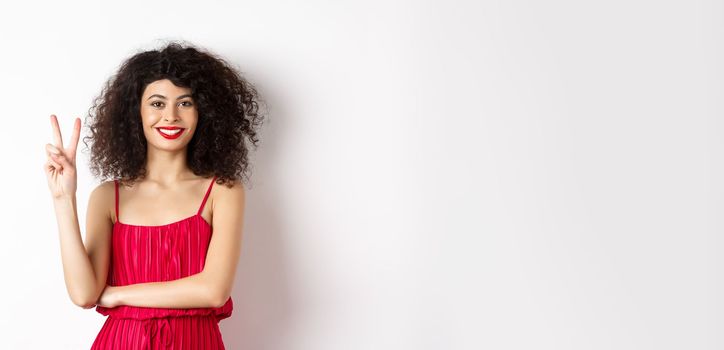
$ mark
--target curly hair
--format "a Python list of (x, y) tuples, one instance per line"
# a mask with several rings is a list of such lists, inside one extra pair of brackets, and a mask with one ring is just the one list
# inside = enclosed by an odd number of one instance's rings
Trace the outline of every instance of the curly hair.
[(137, 53), (123, 62), (115, 75), (108, 79), (99, 96), (95, 98), (86, 118), (90, 134), (82, 139), (87, 148), (91, 140), (90, 170), (94, 176), (103, 180), (116, 179), (124, 183), (131, 183), (146, 177), (147, 142), (143, 133), (140, 109), (142, 94), (149, 83), (166, 78), (178, 87), (190, 88), (198, 111), (198, 123), (194, 134), (187, 147), (187, 164), (194, 174), (205, 177), (216, 176), (219, 184), (232, 183), (237, 179), (244, 181), (249, 179), (250, 167), (248, 156), (249, 146), (258, 147), (257, 131), (264, 117), (259, 112), (260, 98), (256, 88), (243, 77), (238, 69), (213, 53), (186, 43), (170, 42), (160, 49)]

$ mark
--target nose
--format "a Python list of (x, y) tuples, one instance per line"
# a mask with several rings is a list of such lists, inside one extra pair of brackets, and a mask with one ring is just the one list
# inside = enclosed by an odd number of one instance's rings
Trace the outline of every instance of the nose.
[(166, 114), (163, 118), (166, 122), (176, 121), (179, 119), (176, 115), (175, 111), (171, 111), (171, 113), (170, 114)]

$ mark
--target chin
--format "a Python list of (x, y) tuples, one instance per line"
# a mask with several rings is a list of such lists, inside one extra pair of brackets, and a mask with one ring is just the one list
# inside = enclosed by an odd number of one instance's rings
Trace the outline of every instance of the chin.
[(148, 143), (148, 148), (152, 148), (159, 151), (172, 152), (176, 152), (185, 151), (187, 148), (187, 144), (167, 145), (161, 145), (153, 143)]

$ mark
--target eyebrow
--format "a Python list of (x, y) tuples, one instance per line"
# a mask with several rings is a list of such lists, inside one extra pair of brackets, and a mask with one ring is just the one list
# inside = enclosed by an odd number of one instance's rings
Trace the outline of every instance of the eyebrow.
[[(166, 99), (166, 97), (162, 95), (156, 94), (152, 94), (154, 95), (149, 96), (147, 100), (152, 98), (154, 97), (158, 97), (162, 99)], [(185, 95), (181, 95), (176, 98), (177, 100), (180, 99), (187, 97), (192, 97), (192, 95), (190, 94), (183, 94)]]

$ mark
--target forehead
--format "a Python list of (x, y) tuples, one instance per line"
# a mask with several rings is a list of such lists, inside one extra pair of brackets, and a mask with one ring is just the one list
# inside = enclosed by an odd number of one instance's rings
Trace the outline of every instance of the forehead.
[(173, 84), (170, 80), (166, 79), (162, 79), (149, 83), (145, 88), (143, 95), (148, 96), (154, 94), (159, 94), (165, 96), (172, 96), (191, 93), (191, 89), (187, 87), (180, 87)]

